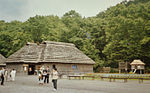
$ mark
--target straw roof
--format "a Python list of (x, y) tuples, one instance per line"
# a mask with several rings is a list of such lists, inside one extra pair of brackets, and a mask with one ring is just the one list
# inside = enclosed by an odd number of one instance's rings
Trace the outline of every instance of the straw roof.
[(0, 54), (0, 65), (7, 65), (5, 64), (6, 58), (2, 55)]
[(37, 63), (46, 62), (50, 63), (48, 62), (63, 63), (75, 63), (90, 64), (94, 64), (95, 62), (91, 59), (78, 49), (76, 48), (74, 44), (70, 43), (55, 42), (51, 41), (46, 41), (42, 44), (38, 45), (35, 43), (28, 43), (23, 47), (19, 50), (10, 56), (8, 58), (6, 62), (7, 63), (17, 62), (21, 63), (19, 62), (28, 63)]
[(133, 65), (145, 65), (145, 63), (144, 63), (140, 60), (135, 60), (130, 64)]

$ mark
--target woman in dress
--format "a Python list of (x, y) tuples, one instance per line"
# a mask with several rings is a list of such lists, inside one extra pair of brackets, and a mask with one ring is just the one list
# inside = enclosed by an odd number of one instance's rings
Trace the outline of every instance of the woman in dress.
[(16, 71), (17, 70), (13, 69), (10, 74), (11, 76), (11, 80), (14, 81), (15, 81)]

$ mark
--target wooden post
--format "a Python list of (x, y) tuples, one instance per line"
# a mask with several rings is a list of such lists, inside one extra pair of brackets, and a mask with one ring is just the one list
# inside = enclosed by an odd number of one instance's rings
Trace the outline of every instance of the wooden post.
[(70, 81), (70, 77), (68, 75), (68, 77)]
[(119, 70), (119, 75), (121, 72), (121, 70)]
[(94, 80), (94, 78), (96, 77), (92, 76), (92, 80)]
[(109, 78), (110, 80), (109, 79), (110, 83), (112, 78), (111, 77)]
[(84, 76), (82, 78), (84, 81)]

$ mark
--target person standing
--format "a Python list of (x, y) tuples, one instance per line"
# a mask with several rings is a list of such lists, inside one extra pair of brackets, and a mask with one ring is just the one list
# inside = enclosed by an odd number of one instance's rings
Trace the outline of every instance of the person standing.
[(58, 90), (57, 89), (57, 82), (58, 76), (58, 72), (56, 68), (53, 68), (52, 73), (52, 80), (54, 88), (54, 91)]
[(41, 71), (40, 70), (38, 76), (39, 74), (39, 85), (43, 85), (43, 76)]
[(33, 74), (32, 73), (32, 69), (33, 68), (29, 67), (29, 75)]
[(45, 84), (46, 82), (49, 83), (49, 80), (50, 70), (48, 65), (46, 69), (46, 74), (44, 82)]
[(4, 75), (5, 69), (3, 67), (1, 71), (0, 70), (1, 76), (1, 85), (4, 85)]
[(47, 70), (43, 70), (43, 71), (44, 83), (46, 83), (47, 77)]
[(13, 69), (10, 74), (11, 76), (11, 80), (14, 81), (15, 81), (16, 71), (17, 70)]
[(4, 76), (6, 82), (8, 79), (8, 69), (5, 69), (5, 71)]

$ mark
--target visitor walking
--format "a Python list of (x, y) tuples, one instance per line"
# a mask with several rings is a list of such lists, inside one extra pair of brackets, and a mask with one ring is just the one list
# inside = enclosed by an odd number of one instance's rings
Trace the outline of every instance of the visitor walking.
[(58, 76), (58, 72), (56, 68), (53, 68), (52, 73), (52, 82), (54, 87), (54, 91), (58, 90), (57, 89), (57, 82)]

